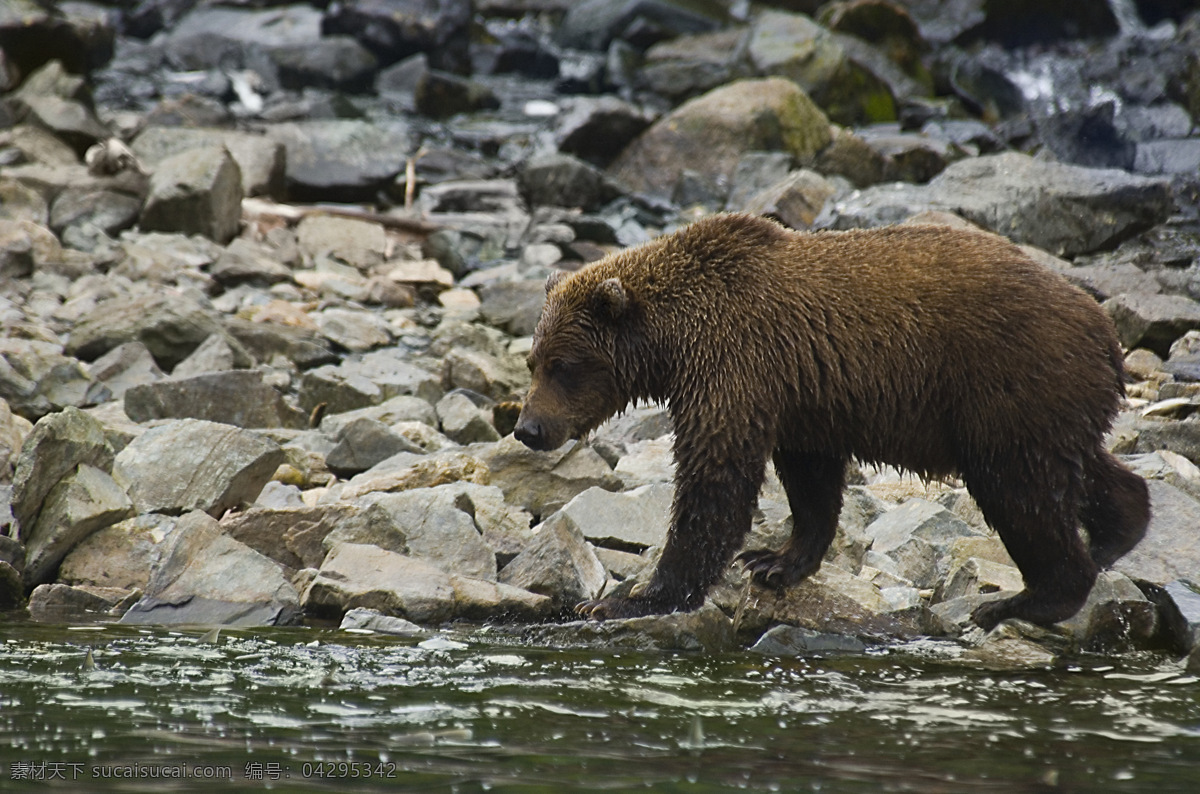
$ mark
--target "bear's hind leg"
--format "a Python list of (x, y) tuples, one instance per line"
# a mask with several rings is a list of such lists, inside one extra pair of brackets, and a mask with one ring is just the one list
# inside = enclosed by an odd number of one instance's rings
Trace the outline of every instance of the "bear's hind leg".
[(793, 520), (792, 535), (781, 550), (775, 551), (763, 549), (743, 551), (737, 558), (751, 574), (756, 583), (773, 588), (783, 588), (797, 583), (818, 570), (825, 554), (835, 535), (843, 496), (846, 461), (840, 458), (820, 456), (779, 449), (774, 456), (776, 470), (787, 494)]
[(996, 482), (994, 473), (977, 479), (965, 475), (968, 488), (989, 524), (996, 530), (1023, 576), (1026, 588), (1013, 597), (983, 604), (972, 615), (973, 621), (988, 631), (1006, 619), (1017, 618), (1047, 627), (1075, 615), (1087, 600), (1099, 570), (1086, 548), (1078, 531), (1080, 485), (1076, 476), (1067, 471), (1049, 472), (1050, 476), (1013, 478), (1010, 469), (998, 468), (991, 471), (1008, 471), (1010, 476), (1001, 483)]
[(1135, 546), (1145, 534), (1151, 515), (1148, 489), (1144, 480), (1126, 468), (1105, 449), (1101, 449), (1085, 463), (1086, 492), (1082, 512), (1082, 522), (1088, 534), (1090, 555), (1100, 569), (1110, 566)]

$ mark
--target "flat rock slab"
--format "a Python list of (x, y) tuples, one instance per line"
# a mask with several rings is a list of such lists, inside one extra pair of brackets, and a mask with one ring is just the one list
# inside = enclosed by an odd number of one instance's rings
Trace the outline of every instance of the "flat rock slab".
[(136, 423), (168, 418), (193, 418), (248, 428), (307, 427), (307, 417), (287, 406), (279, 392), (264, 381), (260, 370), (229, 370), (201, 374), (189, 377), (167, 379), (132, 387), (124, 393), (125, 414)]
[(601, 545), (617, 548), (634, 547), (638, 550), (654, 546), (661, 547), (665, 542), (670, 525), (674, 486), (669, 483), (659, 483), (640, 487), (628, 492), (614, 493), (594, 486), (575, 497), (562, 509), (562, 513), (572, 519), (586, 538)]
[(229, 425), (193, 419), (182, 419), (150, 429), (129, 443), (117, 456), (113, 466), (113, 477), (128, 493), (138, 512), (162, 512), (175, 514), (199, 509), (215, 517), (240, 504), (253, 502), (285, 457), (278, 445), (258, 434)]
[(298, 615), (299, 596), (277, 563), (223, 533), (215, 520), (196, 510), (180, 518), (149, 581), (145, 596), (124, 615), (121, 622), (141, 624), (193, 624), (266, 625), (289, 622)]

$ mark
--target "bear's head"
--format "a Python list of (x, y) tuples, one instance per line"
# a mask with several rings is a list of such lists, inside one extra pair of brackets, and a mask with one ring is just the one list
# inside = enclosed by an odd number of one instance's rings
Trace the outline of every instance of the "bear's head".
[(629, 400), (618, 377), (615, 350), (620, 329), (630, 309), (630, 295), (618, 277), (603, 278), (603, 273), (589, 267), (576, 273), (556, 272), (546, 280), (547, 299), (534, 334), (532, 348), (527, 360), (533, 380), (514, 431), (514, 437), (534, 450), (552, 450), (569, 440), (581, 438), (624, 407)]

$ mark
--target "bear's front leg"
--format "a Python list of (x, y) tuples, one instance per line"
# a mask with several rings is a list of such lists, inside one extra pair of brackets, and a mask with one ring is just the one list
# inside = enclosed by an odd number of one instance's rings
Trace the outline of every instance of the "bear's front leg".
[(677, 468), (672, 524), (657, 567), (650, 581), (624, 598), (614, 597), (580, 603), (575, 611), (582, 616), (602, 620), (691, 611), (701, 607), (710, 588), (721, 576), (750, 529), (754, 504), (765, 470), (765, 461), (726, 464), (722, 466), (705, 465), (701, 457)]

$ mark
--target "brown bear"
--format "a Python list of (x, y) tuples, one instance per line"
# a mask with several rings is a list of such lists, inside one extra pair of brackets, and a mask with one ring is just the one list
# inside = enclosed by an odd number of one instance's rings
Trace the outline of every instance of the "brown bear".
[(1122, 354), (1111, 322), (1095, 301), (997, 235), (943, 226), (913, 225), (840, 232), (796, 233), (762, 217), (729, 213), (711, 217), (639, 247), (617, 252), (572, 274), (553, 274), (529, 358), (533, 382), (514, 432), (525, 445), (544, 451), (585, 435), (635, 400), (664, 401), (674, 422), (676, 473), (671, 527), (653, 578), (628, 598), (608, 598), (579, 605), (576, 611), (594, 618), (619, 618), (698, 608), (746, 537), (770, 455), (793, 511), (793, 534), (781, 550), (744, 551), (740, 558), (758, 583), (778, 589), (816, 572), (835, 534), (848, 461), (890, 464), (928, 478), (958, 473), (1022, 573), (1026, 588), (1017, 595), (980, 605), (972, 619), (987, 630), (1009, 617), (1046, 625), (1069, 618), (1083, 606), (1099, 571), (1133, 548), (1144, 534), (1150, 515), (1147, 486), (1108, 452), (1103, 442), (1124, 393)]

